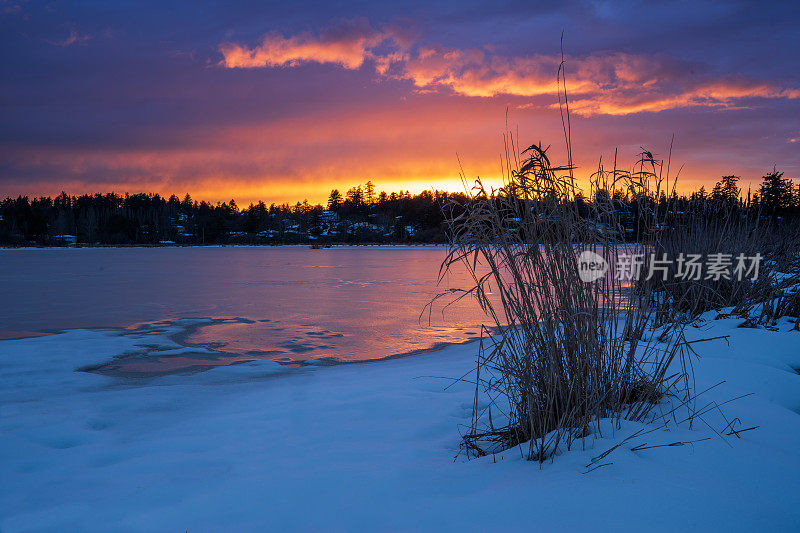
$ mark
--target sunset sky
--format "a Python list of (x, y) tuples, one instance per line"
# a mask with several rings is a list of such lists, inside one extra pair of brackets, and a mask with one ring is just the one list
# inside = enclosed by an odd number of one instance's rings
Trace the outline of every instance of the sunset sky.
[(563, 137), (556, 96), (556, 76), (563, 30), (575, 156), (579, 176), (589, 175), (601, 155), (610, 160), (616, 147), (628, 162), (642, 145), (663, 157), (674, 133), (673, 165), (682, 166), (682, 189), (709, 188), (722, 174), (739, 174), (745, 187), (775, 165), (790, 178), (800, 178), (800, 4), (696, 0), (689, 2), (469, 2), (284, 1), (280, 2), (46, 2), (3, 0), (0, 4), (0, 44), (3, 74), (0, 83), (0, 196), (126, 192), (191, 193), (195, 199), (280, 202), (324, 201), (332, 187), (345, 189), (371, 179), (379, 190), (458, 189), (459, 158), (468, 177), (498, 178), (505, 117), (524, 142), (551, 144), (554, 159), (562, 158)]

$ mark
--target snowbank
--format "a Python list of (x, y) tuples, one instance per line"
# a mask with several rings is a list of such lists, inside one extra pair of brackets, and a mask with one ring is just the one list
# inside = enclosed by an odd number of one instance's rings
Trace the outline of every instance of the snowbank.
[(334, 530), (599, 530), (796, 530), (800, 521), (800, 381), (800, 335), (784, 320), (777, 331), (737, 328), (741, 320), (708, 318), (707, 322), (689, 331), (690, 340), (725, 335), (730, 338), (694, 344), (702, 359), (694, 361), (698, 390), (726, 381), (702, 396), (703, 402), (721, 402), (748, 392), (755, 393), (723, 407), (727, 419), (741, 418), (742, 427), (761, 426), (736, 438), (715, 435), (721, 413), (708, 413), (708, 424), (648, 434), (649, 445), (711, 438), (691, 445), (631, 451), (633, 444), (622, 446), (605, 460), (614, 464), (584, 474), (591, 459), (640, 428), (632, 423), (586, 440), (586, 449), (571, 449), (545, 465), (521, 461), (519, 450), (467, 462), (457, 458), (459, 424), (468, 423), (473, 390), (468, 382), (445, 387), (472, 367), (476, 345), (456, 345), (437, 352), (383, 362), (348, 365), (288, 368), (269, 362), (248, 363), (189, 375), (127, 381), (74, 370), (96, 364), (135, 348), (137, 339), (108, 331), (81, 330), (28, 339), (0, 341), (0, 531), (193, 531)]

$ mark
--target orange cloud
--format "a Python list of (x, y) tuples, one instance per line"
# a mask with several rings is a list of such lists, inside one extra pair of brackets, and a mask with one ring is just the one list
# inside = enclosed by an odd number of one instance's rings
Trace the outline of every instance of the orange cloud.
[(349, 69), (357, 69), (363, 64), (367, 46), (371, 43), (368, 39), (362, 38), (341, 42), (322, 43), (315, 41), (307, 36), (301, 36), (286, 38), (279, 35), (267, 34), (259, 46), (252, 48), (230, 43), (221, 46), (225, 66), (229, 68), (241, 68), (295, 66), (306, 62), (329, 63), (335, 63)]
[(287, 37), (277, 33), (269, 33), (264, 36), (260, 45), (252, 48), (234, 43), (223, 43), (220, 47), (224, 66), (228, 68), (253, 68), (295, 66), (305, 63), (330, 63), (339, 65), (347, 69), (359, 69), (367, 57), (376, 57), (369, 50), (393, 36), (372, 29), (363, 19), (355, 19), (343, 23), (317, 36), (307, 33)]
[(595, 94), (585, 98), (572, 99), (570, 106), (572, 111), (584, 116), (601, 115), (624, 115), (643, 112), (656, 112), (671, 109), (702, 106), (728, 109), (741, 107), (741, 100), (751, 98), (764, 98), (771, 99), (780, 98), (793, 99), (800, 98), (800, 90), (792, 89), (779, 89), (765, 83), (737, 80), (722, 80), (702, 84), (671, 94), (657, 88), (620, 89), (616, 94), (604, 93)]
[[(416, 86), (444, 85), (465, 96), (490, 97), (502, 94), (531, 97), (546, 95), (553, 96), (558, 91), (556, 75), (561, 59), (555, 56), (537, 55), (522, 57), (506, 57), (494, 55), (479, 49), (459, 51), (434, 47), (420, 49), (418, 54), (405, 62), (405, 77), (413, 81)], [(569, 89), (572, 94), (585, 94), (597, 92), (609, 86), (625, 86), (653, 84), (656, 80), (654, 67), (644, 58), (627, 54), (616, 54), (595, 55), (584, 58), (573, 58), (569, 60)]]
[[(541, 55), (507, 57), (479, 48), (460, 50), (439, 46), (413, 45), (392, 30), (374, 30), (363, 20), (350, 22), (348, 27), (316, 36), (306, 33), (291, 37), (268, 33), (259, 46), (253, 48), (228, 42), (220, 46), (224, 66), (231, 68), (255, 68), (293, 66), (309, 62), (337, 64), (347, 69), (357, 69), (370, 60), (378, 75), (411, 81), (418, 90), (425, 92), (447, 87), (457, 94), (472, 97), (493, 97), (499, 95), (554, 98), (558, 91), (556, 76), (561, 57)], [(672, 58), (619, 53), (600, 53), (581, 57), (570, 57), (566, 63), (568, 91), (572, 99), (571, 110), (580, 115), (623, 115), (697, 106), (731, 108), (738, 106), (737, 101), (749, 98), (785, 99), (800, 98), (800, 89), (782, 88), (757, 80), (721, 78), (693, 74), (694, 66)]]
[[(571, 58), (566, 62), (568, 91), (571, 98), (571, 110), (580, 115), (622, 115), (698, 106), (731, 108), (736, 106), (738, 100), (749, 98), (800, 98), (800, 89), (779, 89), (767, 83), (743, 79), (697, 80), (685, 77), (680, 66), (669, 60), (621, 53), (610, 53), (579, 58)], [(530, 97), (556, 95), (558, 88), (555, 77), (560, 61), (558, 57), (541, 55), (509, 58), (494, 56), (480, 50), (458, 51), (423, 47), (416, 56), (406, 61), (404, 77), (422, 88), (438, 85), (446, 86), (461, 95), (476, 97), (490, 97), (502, 94)]]

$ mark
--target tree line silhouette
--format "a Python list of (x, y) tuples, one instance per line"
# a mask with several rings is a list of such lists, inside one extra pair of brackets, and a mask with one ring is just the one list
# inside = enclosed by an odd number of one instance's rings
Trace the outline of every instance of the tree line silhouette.
[[(188, 193), (182, 200), (174, 195), (166, 198), (156, 194), (102, 194), (71, 196), (63, 192), (54, 198), (7, 197), (0, 204), (0, 244), (13, 246), (86, 244), (91, 245), (254, 244), (411, 243), (442, 243), (447, 241), (446, 216), (454, 216), (469, 199), (466, 194), (432, 190), (413, 195), (408, 192), (376, 193), (374, 185), (369, 181), (364, 185), (351, 188), (343, 194), (337, 189), (332, 190), (325, 205), (304, 202), (265, 205), (262, 201), (241, 209), (234, 200), (215, 204), (193, 200)], [(623, 221), (636, 219), (634, 211), (643, 207), (679, 213), (723, 204), (764, 217), (800, 218), (800, 185), (795, 185), (780, 172), (774, 170), (764, 176), (757, 191), (742, 192), (737, 175), (723, 176), (709, 193), (703, 188), (687, 196), (666, 195), (634, 201), (622, 192), (598, 191), (592, 199), (578, 194), (574, 200), (580, 213), (582, 202), (611, 202)], [(636, 228), (630, 228), (634, 239)]]

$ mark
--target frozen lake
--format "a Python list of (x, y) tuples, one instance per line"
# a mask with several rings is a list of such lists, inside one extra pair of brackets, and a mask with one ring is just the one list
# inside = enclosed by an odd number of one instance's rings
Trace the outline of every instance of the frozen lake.
[[(429, 324), (427, 314), (419, 318), (426, 304), (441, 290), (464, 285), (460, 279), (448, 279), (446, 285), (436, 287), (437, 271), (446, 251), (432, 247), (343, 247), (315, 250), (305, 247), (200, 247), (196, 248), (101, 248), (0, 250), (0, 338), (12, 338), (76, 328), (120, 328), (120, 334), (143, 336), (142, 351), (122, 357), (100, 371), (131, 374), (190, 370), (242, 360), (267, 359), (290, 364), (311, 360), (358, 361), (383, 358), (436, 348), (442, 344), (467, 341), (479, 335), (482, 314), (475, 304), (462, 302), (442, 313), (442, 306), (435, 307)], [(184, 319), (205, 319), (198, 321), (184, 321), (172, 340), (190, 349), (167, 354), (156, 345), (147, 345), (147, 334)]]

